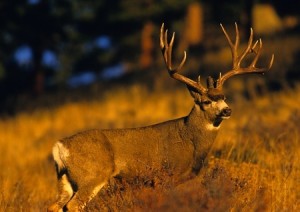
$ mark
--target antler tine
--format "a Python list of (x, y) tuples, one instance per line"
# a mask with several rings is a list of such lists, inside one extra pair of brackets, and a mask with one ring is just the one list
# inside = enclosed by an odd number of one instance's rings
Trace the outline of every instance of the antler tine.
[(257, 44), (257, 41), (255, 45), (254, 47), (253, 45), (252, 51), (255, 52), (256, 56), (255, 54), (255, 57), (249, 67), (253, 67), (254, 68), (256, 64), (261, 53), (262, 45), (262, 41), (260, 38), (258, 42), (259, 44), (259, 46), (257, 51), (253, 51), (253, 48), (254, 50)]
[(231, 40), (225, 29), (221, 23), (220, 24), (221, 28), (226, 37), (228, 42), (230, 46), (230, 47), (234, 48), (234, 45)]
[(163, 38), (164, 40), (164, 35), (163, 37), (164, 31), (164, 24), (163, 22), (160, 30), (160, 48), (163, 49), (165, 48), (164, 42)]
[[(250, 34), (247, 46), (246, 48), (240, 56), (238, 56), (238, 52), (237, 50), (239, 42), (239, 33), (237, 24), (235, 22), (236, 40), (234, 45), (231, 40), (223, 26), (221, 24), (221, 27), (226, 37), (231, 48), (233, 60), (233, 65), (232, 70), (228, 71), (225, 75), (221, 76), (221, 73), (218, 80), (217, 81), (217, 87), (220, 88), (227, 79), (235, 75), (243, 74), (250, 73), (248, 74), (259, 73), (263, 73), (271, 68), (274, 60), (274, 55), (272, 55), (269, 65), (267, 68), (257, 68), (256, 65), (257, 62), (261, 53), (262, 47), (262, 40), (260, 39), (253, 44), (255, 45), (252, 45), (253, 41), (253, 30), (254, 29), (250, 28)], [(244, 68), (240, 67), (242, 60), (249, 54), (253, 52), (256, 55), (250, 65)], [(257, 44), (259, 44), (258, 48), (256, 51)]]
[(268, 70), (271, 69), (272, 66), (274, 61), (274, 55), (273, 53), (268, 67)]
[[(168, 55), (168, 61), (170, 65), (171, 68), (172, 60), (172, 56), (171, 52), (172, 54), (173, 45), (175, 37), (175, 32), (173, 32), (170, 43), (169, 44), (168, 49), (169, 47), (168, 52), (170, 52)], [(184, 52), (184, 56), (182, 60), (185, 62), (186, 58), (185, 54)], [(179, 70), (181, 70), (181, 67), (176, 68)], [(166, 42), (167, 40), (167, 32), (166, 34)]]
[(233, 60), (234, 58), (233, 63), (233, 67), (238, 67), (240, 62), (239, 63), (238, 51), (238, 47), (240, 42), (240, 38), (238, 26), (236, 22), (235, 23), (235, 29), (236, 35), (234, 49), (232, 50), (233, 52), (232, 54), (234, 55)]
[(171, 77), (186, 84), (187, 85), (195, 89), (200, 93), (203, 94), (207, 92), (207, 89), (202, 86), (201, 84), (186, 77), (178, 73), (182, 68), (185, 63), (186, 59), (186, 51), (184, 51), (183, 59), (182, 60), (177, 68), (172, 68), (172, 51), (175, 38), (175, 34), (174, 32), (171, 39), (169, 43), (168, 40), (168, 30), (164, 30), (164, 22), (161, 27), (160, 36), (160, 45), (161, 49), (164, 59), (166, 65), (169, 73)]
[(257, 41), (253, 46), (252, 48), (253, 38), (253, 30), (254, 29), (250, 28), (250, 34), (248, 42), (246, 49), (245, 49), (240, 57), (239, 56), (238, 62), (236, 68), (241, 66), (240, 65), (241, 62), (249, 52), (253, 50), (257, 44)]
[(235, 31), (236, 33), (235, 42), (233, 43), (227, 32), (223, 26), (224, 25), (220, 24), (222, 30), (230, 46), (231, 51), (233, 60), (232, 63), (233, 70), (237, 65), (238, 63), (238, 59), (237, 50), (240, 40), (239, 32), (237, 23), (235, 23)]

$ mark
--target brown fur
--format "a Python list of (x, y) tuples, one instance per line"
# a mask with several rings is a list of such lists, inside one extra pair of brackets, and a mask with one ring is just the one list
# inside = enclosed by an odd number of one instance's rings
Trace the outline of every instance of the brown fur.
[[(203, 165), (206, 157), (217, 135), (219, 125), (223, 119), (220, 119), (223, 110), (229, 109), (223, 99), (215, 101), (208, 96), (191, 91), (195, 104), (189, 115), (185, 117), (145, 127), (128, 129), (102, 130), (95, 129), (83, 132), (64, 139), (59, 142), (64, 148), (56, 151), (62, 167), (57, 167), (58, 175), (59, 187), (61, 187), (59, 197), (56, 203), (49, 207), (48, 211), (56, 211), (64, 207), (70, 210), (81, 210), (109, 179), (117, 176), (126, 178), (143, 175), (148, 170), (165, 170), (181, 178), (185, 178), (191, 174), (197, 174)], [(67, 177), (68, 181), (71, 184), (73, 193), (71, 191), (68, 197), (68, 188), (62, 180), (63, 177)], [(208, 129), (207, 126), (213, 126), (213, 129)], [(214, 125), (217, 120), (218, 122), (217, 126)]]

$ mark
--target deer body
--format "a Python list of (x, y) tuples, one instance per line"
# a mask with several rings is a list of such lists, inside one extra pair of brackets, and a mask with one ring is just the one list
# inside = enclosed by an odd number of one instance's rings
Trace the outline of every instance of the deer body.
[[(206, 124), (203, 115), (204, 115), (200, 108), (196, 109), (196, 105), (190, 115), (186, 117), (150, 126), (138, 128), (126, 129), (102, 130), (91, 130), (83, 132), (62, 140), (60, 143), (71, 152), (77, 149), (81, 152), (86, 151), (87, 154), (82, 154), (84, 159), (87, 157), (88, 153), (97, 148), (97, 152), (104, 151), (107, 156), (112, 158), (112, 164), (110, 164), (114, 174), (136, 175), (135, 171), (141, 172), (150, 167), (158, 169), (164, 168), (169, 169), (179, 174), (190, 172), (198, 172), (206, 155), (214, 141), (218, 131), (218, 126), (208, 130), (206, 129), (212, 125), (208, 120)], [(99, 169), (104, 169), (101, 165), (102, 161), (99, 161)], [(103, 154), (98, 156), (102, 157)]]
[(211, 107), (204, 109), (205, 106), (195, 105), (188, 116), (146, 127), (127, 129), (101, 130), (91, 130), (79, 133), (70, 137), (63, 139), (55, 144), (53, 151), (54, 159), (56, 163), (60, 189), (63, 194), (58, 202), (52, 206), (52, 212), (62, 207), (68, 202), (75, 192), (77, 192), (68, 204), (68, 210), (84, 208), (84, 205), (79, 202), (88, 202), (107, 182), (111, 178), (116, 176), (125, 177), (131, 177), (140, 176), (152, 170), (166, 170), (179, 177), (184, 178), (191, 174), (197, 174), (203, 165), (204, 160), (212, 145), (218, 132), (219, 126), (213, 126), (215, 120), (220, 118), (220, 114), (223, 114), (222, 120), (230, 115), (230, 110), (223, 100), (219, 100), (219, 107)]
[(202, 165), (206, 155), (214, 141), (217, 134), (217, 128), (210, 130), (203, 130), (211, 123), (205, 123), (204, 119), (198, 117), (204, 114), (200, 110), (197, 112), (193, 111), (189, 116), (147, 127), (132, 129), (103, 131), (103, 134), (111, 141), (112, 149), (114, 148), (116, 165), (116, 172), (119, 173), (129, 174), (137, 170), (141, 172), (133, 174), (142, 174), (144, 170), (140, 170), (146, 168), (163, 169), (167, 169), (179, 175), (184, 175), (193, 172), (197, 173)]
[[(171, 63), (171, 56), (174, 34), (169, 44), (167, 40), (167, 34), (162, 25), (161, 32), (161, 47), (170, 76), (186, 84), (195, 103), (188, 116), (146, 127), (127, 129), (97, 130), (89, 130), (61, 140), (53, 146), (53, 155), (57, 170), (59, 195), (57, 201), (49, 207), (47, 211), (58, 211), (64, 209), (75, 211), (82, 210), (86, 205), (113, 176), (132, 177), (143, 175), (151, 170), (166, 170), (182, 178), (192, 174), (197, 174), (202, 167), (205, 159), (217, 135), (218, 130), (223, 120), (229, 118), (231, 114), (231, 110), (225, 102), (225, 97), (222, 90), (222, 85), (225, 80), (233, 75), (244, 73), (261, 73), (268, 69), (257, 69), (255, 65), (258, 55), (248, 68), (239, 68), (240, 62), (248, 53), (254, 52), (259, 55), (261, 44), (257, 52), (254, 51), (256, 44), (252, 47), (252, 29), (247, 48), (241, 56), (237, 56), (236, 51), (239, 38), (236, 24), (237, 37), (235, 45), (232, 43), (223, 27), (222, 28), (231, 46), (234, 60), (233, 70), (216, 80), (209, 76), (206, 89), (201, 85), (200, 79), (196, 82), (177, 73), (185, 63), (186, 55), (177, 69), (173, 69)], [(270, 68), (273, 61), (272, 57), (269, 67)]]

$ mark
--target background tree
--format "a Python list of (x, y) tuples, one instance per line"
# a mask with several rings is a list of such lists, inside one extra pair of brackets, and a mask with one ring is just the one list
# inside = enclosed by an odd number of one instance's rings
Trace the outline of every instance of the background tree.
[[(193, 60), (199, 65), (198, 51), (205, 52), (208, 45), (201, 42), (202, 36), (210, 30), (213, 34), (215, 29), (210, 26), (221, 22), (225, 24), (239, 21), (241, 30), (245, 29), (247, 34), (251, 20), (251, 13), (254, 3), (267, 1), (245, 1), (230, 0), (226, 1), (190, 0), (168, 0), (164, 1), (152, 0), (116, 0), (112, 2), (103, 0), (94, 1), (90, 0), (54, 0), (50, 1), (38, 0), (29, 0), (25, 1), (16, 0), (0, 2), (0, 90), (1, 98), (26, 93), (42, 94), (45, 87), (64, 85), (72, 75), (89, 70), (94, 72), (96, 76), (105, 68), (124, 61), (133, 70), (143, 70), (151, 67), (151, 63), (155, 65), (155, 58), (160, 55), (159, 49), (154, 47), (158, 42), (158, 31), (162, 22), (166, 22), (166, 27), (173, 31), (180, 37), (177, 51), (181, 54), (183, 49), (197, 51), (190, 55), (197, 55), (197, 60)], [(14, 59), (15, 51), (22, 46), (30, 47), (33, 59), (27, 64), (20, 67)], [(46, 50), (53, 52), (58, 57), (58, 64), (55, 68), (46, 66), (41, 62)], [(274, 1), (280, 10), (280, 14), (286, 13), (288, 7), (278, 1)], [(108, 47), (104, 48), (98, 46), (99, 38), (108, 38)], [(292, 1), (288, 1), (287, 5), (298, 5)], [(296, 9), (290, 9), (295, 13)]]
[[(34, 4), (30, 4), (25, 1), (18, 1), (18, 3), (5, 3), (1, 5), (1, 23), (2, 35), (4, 34), (10, 42), (4, 42), (3, 45), (9, 52), (8, 56), (11, 56), (14, 50), (21, 45), (27, 45), (31, 48), (33, 59), (31, 67), (32, 75), (32, 79), (29, 79), (29, 84), (33, 85), (32, 90), (37, 94), (43, 93), (45, 71), (41, 63), (43, 51), (46, 49), (50, 49), (56, 52), (59, 43), (68, 39), (67, 32), (65, 31), (63, 26), (69, 21), (69, 12), (67, 8), (69, 8), (67, 1), (62, 1), (57, 6), (46, 1), (39, 1), (39, 3)], [(16, 75), (11, 77), (17, 77)]]

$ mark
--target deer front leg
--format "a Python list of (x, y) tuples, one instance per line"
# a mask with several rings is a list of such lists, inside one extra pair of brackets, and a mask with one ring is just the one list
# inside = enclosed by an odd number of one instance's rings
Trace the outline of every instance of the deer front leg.
[(105, 184), (104, 182), (100, 183), (99, 184), (98, 179), (80, 187), (73, 197), (69, 202), (66, 207), (68, 211), (83, 211), (88, 202), (92, 200), (97, 194)]

